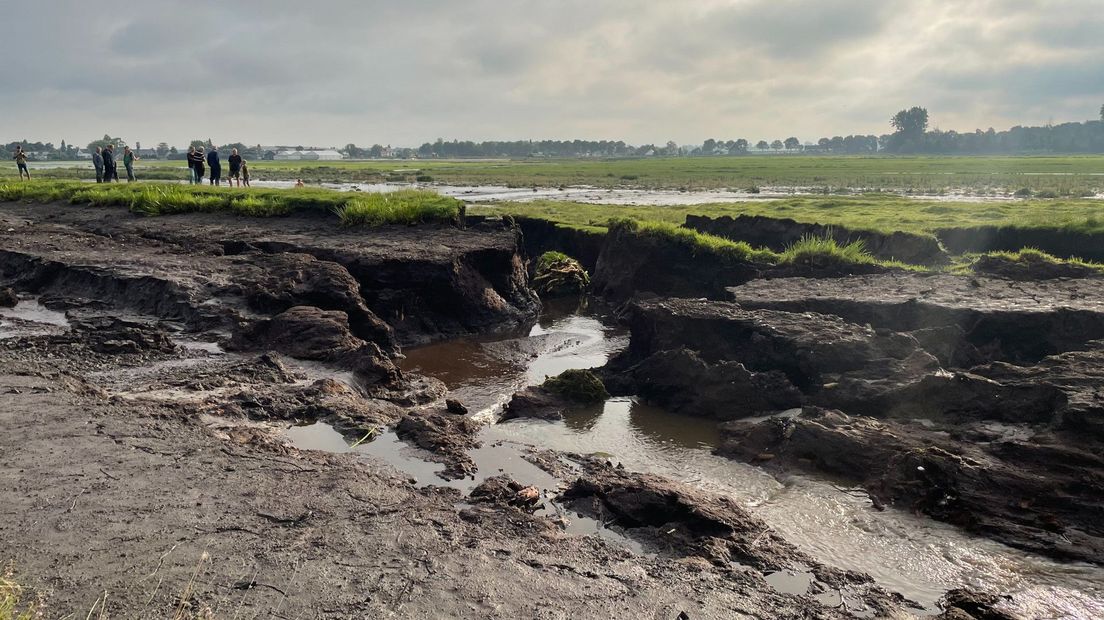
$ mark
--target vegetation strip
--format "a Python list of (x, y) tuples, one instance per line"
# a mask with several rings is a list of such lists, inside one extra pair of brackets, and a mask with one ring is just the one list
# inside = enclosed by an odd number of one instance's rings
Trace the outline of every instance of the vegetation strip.
[[(434, 160), (430, 159), (308, 162), (249, 160), (251, 177), (258, 180), (292, 180), (300, 178), (308, 182), (434, 182), (458, 185), (504, 185), (514, 187), (552, 187), (582, 185), (605, 188), (731, 189), (756, 191), (759, 187), (798, 187), (827, 192), (892, 190), (923, 194), (942, 194), (956, 190), (976, 195), (1009, 195), (1021, 189), (1040, 196), (1083, 197), (1104, 192), (1104, 157), (1097, 155), (1017, 157), (1003, 156), (809, 156), (805, 155), (564, 159)], [(183, 161), (149, 161), (135, 167), (140, 180), (186, 180), (188, 172)], [(86, 179), (93, 177), (91, 168), (33, 168), (34, 175), (45, 178)], [(0, 175), (15, 176), (15, 165), (2, 165)]]
[(434, 192), (412, 189), (370, 194), (318, 189), (277, 190), (273, 189), (238, 189), (165, 184), (113, 184), (97, 185), (75, 182), (0, 183), (0, 201), (59, 202), (97, 206), (126, 206), (133, 212), (148, 215), (164, 215), (195, 212), (229, 212), (252, 217), (267, 217), (285, 215), (295, 212), (318, 212), (334, 214), (344, 226), (378, 226), (392, 224), (448, 223), (458, 221), (462, 207), (461, 201)]

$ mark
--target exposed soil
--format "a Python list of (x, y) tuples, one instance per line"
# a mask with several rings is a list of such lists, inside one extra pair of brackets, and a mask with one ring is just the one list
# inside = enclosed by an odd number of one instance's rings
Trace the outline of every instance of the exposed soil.
[[(0, 287), (10, 286), (28, 305), (32, 294), (64, 314), (67, 323), (34, 330), (34, 321), (6, 323), (0, 338), (0, 486), (6, 490), (0, 511), (0, 559), (13, 561), (22, 584), (43, 594), (51, 617), (84, 613), (101, 599), (109, 617), (208, 617), (466, 617), (845, 618), (859, 614), (909, 617), (909, 602), (872, 586), (869, 578), (815, 563), (726, 499), (659, 479), (587, 463), (564, 498), (601, 501), (651, 546), (643, 556), (597, 538), (571, 535), (556, 518), (492, 499), (470, 509), (457, 489), (416, 486), (381, 461), (292, 449), (278, 437), (287, 424), (326, 421), (352, 439), (367, 441), (389, 426), (409, 443), (432, 451), (456, 476), (471, 473), (475, 421), (447, 401), (443, 383), (396, 367), (402, 345), (514, 326), (532, 320), (539, 304), (529, 290), (517, 234), (513, 229), (402, 228), (350, 232), (309, 217), (251, 221), (217, 214), (140, 219), (121, 209), (91, 209), (60, 205), (0, 204)], [(725, 557), (765, 568), (813, 567), (822, 584), (848, 590), (838, 603), (773, 590), (760, 573), (722, 561)], [(685, 533), (659, 545), (665, 527)], [(664, 512), (652, 500), (676, 507)]]
[[(864, 486), (879, 507), (889, 505), (931, 516), (1007, 544), (1057, 558), (1100, 563), (1104, 557), (1104, 462), (1099, 459), (1104, 403), (1100, 371), (1101, 333), (1104, 328), (1104, 292), (1089, 279), (1023, 281), (951, 275), (929, 276), (889, 273), (830, 279), (791, 278), (752, 282), (730, 289), (733, 302), (665, 298), (636, 301), (627, 305), (623, 316), (632, 333), (630, 347), (603, 370), (611, 392), (640, 395), (683, 412), (726, 420), (723, 454), (777, 469), (797, 469)], [(777, 415), (780, 410), (802, 405), (806, 413)]]

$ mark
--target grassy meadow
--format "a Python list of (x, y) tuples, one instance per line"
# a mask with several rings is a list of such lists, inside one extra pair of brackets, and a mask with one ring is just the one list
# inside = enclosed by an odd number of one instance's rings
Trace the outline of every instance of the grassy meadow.
[(920, 200), (885, 194), (867, 194), (856, 196), (804, 197), (776, 200), (677, 206), (598, 205), (557, 201), (541, 201), (468, 206), (470, 214), (503, 214), (536, 217), (575, 227), (602, 229), (611, 218), (621, 218), (682, 224), (687, 214), (721, 216), (755, 215), (882, 232), (903, 231), (928, 234), (937, 229), (982, 226), (1008, 226), (1030, 228), (1058, 228), (1091, 233), (1104, 232), (1104, 201), (1087, 199), (1013, 200), (978, 202)]
[(393, 224), (445, 223), (458, 221), (463, 204), (459, 201), (430, 191), (407, 189), (384, 194), (375, 194), (304, 188), (286, 190), (218, 187), (155, 183), (117, 184), (93, 184), (71, 181), (42, 181), (20, 182), (0, 182), (0, 200), (44, 203), (57, 202), (91, 206), (126, 206), (133, 212), (148, 215), (165, 215), (194, 212), (227, 212), (250, 217), (269, 217), (301, 212), (314, 212), (332, 216), (342, 225), (370, 227)]
[[(443, 160), (380, 160), (320, 162), (250, 161), (251, 176), (258, 180), (292, 180), (301, 178), (308, 182), (431, 182), (456, 185), (503, 185), (517, 187), (552, 187), (582, 185), (606, 188), (724, 189), (743, 190), (765, 187), (794, 187), (826, 192), (848, 190), (938, 194), (951, 191), (981, 195), (1008, 194), (1024, 190), (1056, 197), (1080, 197), (1104, 192), (1104, 156), (847, 156), (751, 155), (747, 156), (613, 159)], [(136, 174), (143, 180), (185, 180), (188, 172), (183, 161), (138, 161)], [(31, 170), (43, 178), (68, 179), (91, 177), (91, 168), (56, 167)], [(15, 176), (14, 163), (0, 165), (0, 176)]]

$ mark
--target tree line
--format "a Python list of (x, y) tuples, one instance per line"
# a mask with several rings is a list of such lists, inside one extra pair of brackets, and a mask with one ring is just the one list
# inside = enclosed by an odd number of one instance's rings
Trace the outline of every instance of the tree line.
[[(681, 146), (675, 143), (631, 145), (623, 141), (586, 140), (447, 141), (440, 138), (415, 148), (374, 145), (363, 149), (350, 142), (341, 150), (348, 158), (361, 159), (392, 158), (526, 158), (593, 157), (597, 158), (743, 155), (753, 153), (862, 154), (1029, 154), (1052, 153), (1104, 153), (1104, 108), (1102, 104), (1099, 120), (1038, 126), (1016, 126), (1003, 131), (977, 129), (973, 133), (928, 129), (929, 113), (923, 106), (901, 110), (890, 119), (891, 133), (880, 135), (851, 135), (819, 138), (816, 143), (802, 143), (797, 137), (751, 142), (747, 139), (707, 139), (701, 145)], [(35, 159), (75, 159), (81, 149), (63, 140), (60, 145), (22, 140), (5, 144), (5, 151), (10, 152), (20, 145)], [(236, 142), (218, 145), (224, 149), (237, 148), (246, 159), (271, 160), (277, 154), (271, 149)], [(145, 155), (161, 159), (183, 159), (185, 150), (160, 142)], [(85, 146), (86, 153), (111, 143), (118, 148), (128, 145), (123, 139), (106, 134), (101, 138)], [(211, 148), (210, 138), (193, 140), (190, 145)]]

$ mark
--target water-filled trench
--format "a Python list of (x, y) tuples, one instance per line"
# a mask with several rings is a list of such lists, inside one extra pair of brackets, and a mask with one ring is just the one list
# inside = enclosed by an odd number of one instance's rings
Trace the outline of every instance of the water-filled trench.
[[(474, 414), (489, 422), (479, 436), (483, 446), (471, 453), (480, 471), (476, 480), (445, 481), (435, 475), (443, 466), (429, 461), (388, 432), (351, 450), (385, 460), (423, 484), (449, 485), (468, 492), (485, 477), (506, 473), (521, 483), (553, 490), (562, 482), (522, 458), (532, 448), (603, 456), (632, 470), (655, 473), (710, 491), (726, 494), (746, 507), (792, 543), (827, 565), (868, 573), (880, 584), (936, 611), (935, 602), (949, 589), (966, 586), (1012, 596), (1011, 606), (1027, 618), (1073, 618), (1104, 617), (1104, 568), (1060, 563), (964, 533), (954, 527), (897, 510), (875, 511), (868, 499), (816, 478), (793, 475), (780, 479), (756, 467), (712, 454), (719, 438), (714, 420), (674, 414), (631, 398), (612, 398), (603, 404), (567, 412), (563, 421), (513, 420), (494, 424), (500, 408), (517, 389), (568, 369), (599, 366), (629, 342), (609, 309), (594, 301), (577, 305), (551, 307), (528, 332), (491, 339), (454, 340), (408, 351), (403, 369), (440, 378)], [(349, 441), (323, 423), (289, 429), (288, 438), (300, 448), (349, 451)], [(594, 521), (571, 514), (569, 532), (598, 535), (642, 553), (647, 551), (621, 533), (609, 530)], [(767, 578), (777, 589), (803, 589), (801, 571)]]

